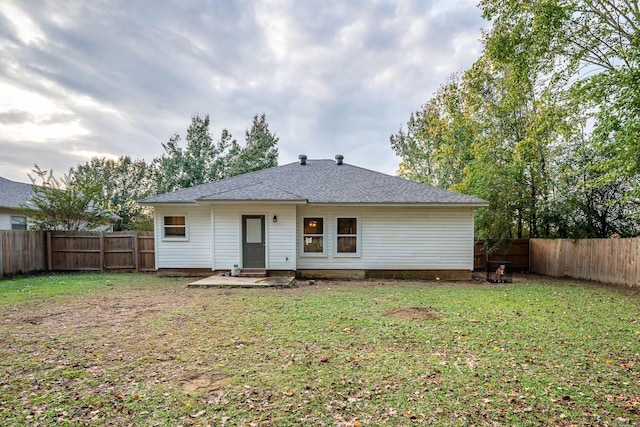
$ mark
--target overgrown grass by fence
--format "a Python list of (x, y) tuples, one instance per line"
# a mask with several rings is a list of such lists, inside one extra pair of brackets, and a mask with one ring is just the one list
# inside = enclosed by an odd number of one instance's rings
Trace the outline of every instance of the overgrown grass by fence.
[(557, 239), (530, 239), (530, 245), (531, 263), (530, 270), (535, 273), (558, 277), (568, 277), (591, 280), (600, 282), (640, 287), (640, 238), (631, 238), (625, 239), (611, 238), (609, 239), (585, 239), (579, 240)]
[(89, 271), (122, 270), (155, 271), (154, 238), (153, 232), (124, 232), (114, 233), (18, 231), (2, 230), (0, 234), (0, 275), (22, 274), (40, 271)]

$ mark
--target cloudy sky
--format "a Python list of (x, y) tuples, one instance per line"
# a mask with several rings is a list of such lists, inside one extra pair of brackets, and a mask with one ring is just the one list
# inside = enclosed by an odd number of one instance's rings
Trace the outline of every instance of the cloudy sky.
[(280, 164), (295, 161), (301, 152), (312, 158), (332, 158), (338, 153), (345, 155), (345, 162), (394, 175), (399, 163), (388, 140), (452, 73), (467, 68), (479, 56), (481, 28), (487, 26), (474, 0), (253, 0), (88, 0), (2, 0), (0, 7), (0, 177), (26, 182), (34, 163), (59, 175), (95, 156), (129, 156), (150, 161), (162, 153), (161, 145), (175, 133), (184, 136), (193, 114), (210, 115), (215, 140), (226, 127), (240, 143), (255, 114), (265, 113), (271, 130), (279, 137)]

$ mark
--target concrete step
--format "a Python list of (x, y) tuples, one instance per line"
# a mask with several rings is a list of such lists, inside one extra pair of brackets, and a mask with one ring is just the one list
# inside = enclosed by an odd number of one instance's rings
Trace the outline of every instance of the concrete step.
[(244, 269), (239, 273), (238, 277), (255, 278), (263, 278), (267, 277), (267, 274), (266, 270), (254, 269)]

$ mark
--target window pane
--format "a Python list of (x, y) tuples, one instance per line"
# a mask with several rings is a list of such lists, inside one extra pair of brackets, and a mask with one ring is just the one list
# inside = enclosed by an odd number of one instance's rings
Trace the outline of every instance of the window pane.
[(304, 218), (304, 234), (323, 234), (323, 218)]
[(182, 225), (182, 226), (186, 225), (186, 220), (185, 216), (165, 216), (164, 219), (164, 225)]
[(166, 226), (165, 229), (165, 236), (170, 237), (186, 237), (186, 228), (183, 226), (174, 227), (170, 226)]
[(246, 243), (262, 243), (262, 220), (259, 218), (246, 218)]
[(338, 237), (338, 247), (337, 249), (338, 253), (357, 253), (357, 237)]
[(27, 218), (23, 216), (11, 216), (10, 219), (11, 225), (11, 229), (14, 230), (27, 230)]
[(304, 243), (303, 247), (305, 253), (323, 253), (323, 237), (319, 236), (304, 236)]
[(341, 235), (346, 234), (357, 234), (357, 218), (338, 218), (337, 223), (337, 234)]

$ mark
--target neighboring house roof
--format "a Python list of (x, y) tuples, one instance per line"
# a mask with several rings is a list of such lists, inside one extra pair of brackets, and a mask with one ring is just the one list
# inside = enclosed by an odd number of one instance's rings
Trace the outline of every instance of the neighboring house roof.
[(0, 207), (5, 208), (17, 209), (21, 208), (23, 204), (29, 201), (34, 194), (32, 188), (32, 184), (21, 183), (13, 181), (0, 177)]
[(332, 160), (307, 160), (305, 165), (297, 162), (236, 176), (222, 180), (145, 198), (139, 202), (148, 204), (247, 201), (269, 201), (311, 203), (366, 204), (440, 204), (482, 206), (489, 205), (486, 201), (474, 197), (452, 192), (344, 163), (340, 164)]

